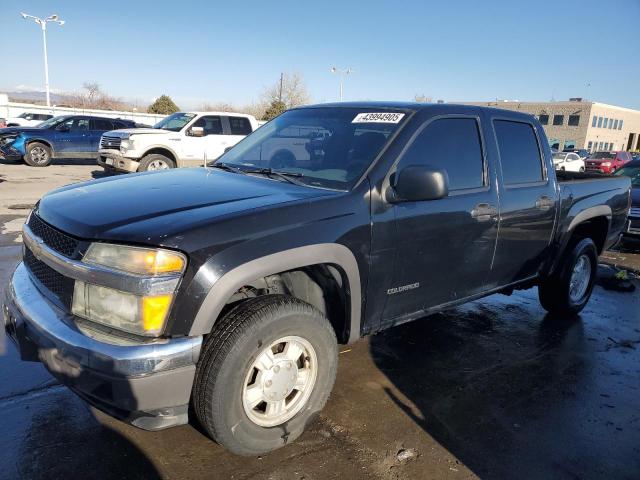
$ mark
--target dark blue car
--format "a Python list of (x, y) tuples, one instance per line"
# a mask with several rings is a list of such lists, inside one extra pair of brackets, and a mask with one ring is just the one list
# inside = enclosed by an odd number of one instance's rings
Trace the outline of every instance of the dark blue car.
[(0, 129), (0, 158), (12, 161), (24, 160), (28, 165), (39, 167), (48, 166), (53, 158), (96, 158), (101, 135), (107, 131), (125, 128), (136, 128), (136, 123), (130, 120), (105, 118), (82, 115), (71, 115), (52, 118), (35, 127), (15, 127)]

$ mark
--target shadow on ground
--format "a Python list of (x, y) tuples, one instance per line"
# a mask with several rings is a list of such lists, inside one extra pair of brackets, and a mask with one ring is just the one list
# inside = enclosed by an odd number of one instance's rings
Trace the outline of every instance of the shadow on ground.
[(372, 336), (370, 349), (374, 362), (408, 402), (387, 388), (387, 395), (417, 424), (481, 478), (640, 478), (640, 415), (638, 411), (640, 360), (640, 302), (637, 294), (613, 292), (604, 293), (598, 286), (590, 303), (579, 318), (558, 318), (545, 314), (537, 303), (537, 289), (516, 293), (513, 297), (495, 296)]

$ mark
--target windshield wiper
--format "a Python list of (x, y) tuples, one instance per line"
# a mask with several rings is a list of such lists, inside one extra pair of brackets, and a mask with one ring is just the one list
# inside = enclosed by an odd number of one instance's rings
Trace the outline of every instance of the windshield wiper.
[(237, 173), (245, 175), (248, 173), (243, 170), (238, 168), (222, 162), (216, 162), (208, 164), (209, 167), (222, 169), (223, 170), (235, 173)]
[(297, 178), (305, 177), (302, 173), (281, 171), (275, 170), (271, 168), (259, 168), (257, 169), (252, 169), (244, 170), (245, 173), (250, 174), (260, 174), (275, 177), (286, 181), (293, 184), (301, 186), (306, 186), (306, 184), (296, 179)]

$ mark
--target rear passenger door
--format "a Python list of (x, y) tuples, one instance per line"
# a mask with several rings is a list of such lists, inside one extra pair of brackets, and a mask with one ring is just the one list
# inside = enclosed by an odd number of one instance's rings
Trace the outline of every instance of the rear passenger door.
[(502, 286), (530, 278), (537, 274), (548, 252), (555, 223), (558, 196), (554, 182), (550, 176), (554, 173), (547, 171), (548, 162), (544, 161), (546, 153), (539, 138), (544, 138), (542, 132), (538, 132), (533, 124), (523, 120), (499, 116), (485, 111), (484, 113), (488, 119), (487, 126), (493, 129), (493, 141), (490, 145), (493, 154), (498, 160), (499, 177), (501, 182), (500, 207), (500, 222), (497, 246), (491, 277), (492, 287)]
[(89, 135), (91, 151), (93, 153), (97, 153), (101, 136), (104, 133), (108, 131), (114, 130), (114, 126), (112, 121), (106, 119), (100, 118), (92, 118), (90, 121), (90, 135)]
[(237, 116), (229, 116), (225, 118), (228, 124), (228, 128), (225, 132), (227, 136), (227, 144), (225, 148), (232, 147), (253, 131), (252, 126), (248, 118)]
[(424, 201), (407, 201), (394, 203), (396, 230), (396, 246), (392, 286), (387, 292), (384, 323), (396, 323), (403, 316), (459, 300), (484, 291), (492, 260), (497, 236), (498, 201), (494, 170), (489, 164), (485, 151), (480, 116), (469, 115), (470, 109), (464, 109), (465, 114), (438, 116), (426, 119), (399, 159), (396, 171), (408, 166), (421, 164), (444, 169), (449, 179), (449, 195), (443, 199)]

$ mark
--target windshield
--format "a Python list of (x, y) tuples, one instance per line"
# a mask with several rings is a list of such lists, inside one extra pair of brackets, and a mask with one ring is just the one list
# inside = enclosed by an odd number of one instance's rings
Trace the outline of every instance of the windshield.
[(16, 118), (21, 118), (25, 119), (29, 116), (32, 115), (26, 112), (25, 112), (21, 114)]
[(625, 166), (616, 171), (614, 175), (622, 176), (626, 176), (630, 177), (632, 185), (635, 187), (640, 187), (640, 164), (630, 166)]
[(69, 118), (68, 116), (61, 116), (57, 117), (54, 117), (47, 120), (38, 124), (36, 128), (41, 128), (46, 129), (55, 127)]
[(311, 108), (290, 110), (261, 127), (220, 158), (219, 162), (241, 169), (269, 168), (280, 172), (296, 174), (299, 181), (309, 186), (345, 190), (351, 188), (372, 162), (391, 136), (402, 123), (405, 113), (370, 109), (333, 107), (329, 108)]
[(553, 159), (556, 160), (564, 160), (567, 154), (565, 153), (554, 153), (553, 155)]
[(615, 154), (610, 152), (597, 152), (593, 154), (592, 154), (590, 158), (595, 159), (611, 159), (615, 158)]
[(196, 114), (179, 112), (171, 115), (163, 119), (153, 126), (153, 128), (158, 129), (162, 129), (171, 131), (178, 132), (196, 116)]

